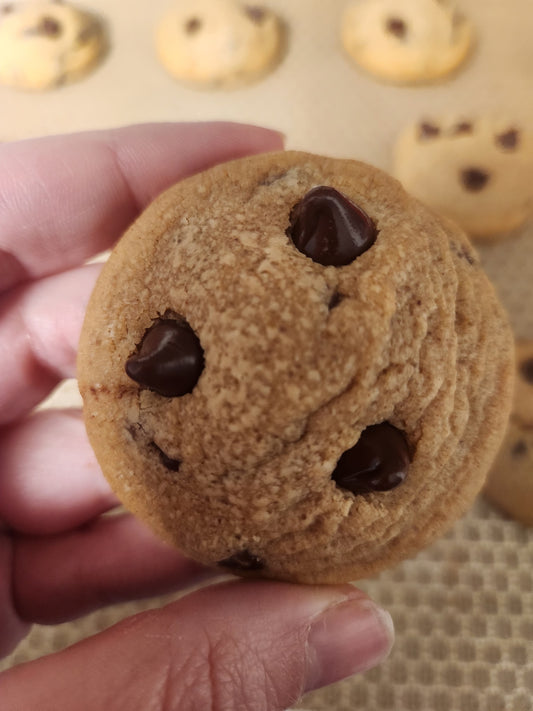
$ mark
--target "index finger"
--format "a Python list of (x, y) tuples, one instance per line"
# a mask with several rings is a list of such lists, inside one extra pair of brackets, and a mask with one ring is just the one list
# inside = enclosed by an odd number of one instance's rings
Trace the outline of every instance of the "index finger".
[(144, 124), (115, 129), (33, 139), (0, 146), (0, 292), (20, 282), (69, 268), (108, 248), (151, 200), (160, 192), (178, 180), (220, 162), (245, 155), (283, 148), (281, 136), (276, 132), (252, 126), (216, 122), (199, 124)]

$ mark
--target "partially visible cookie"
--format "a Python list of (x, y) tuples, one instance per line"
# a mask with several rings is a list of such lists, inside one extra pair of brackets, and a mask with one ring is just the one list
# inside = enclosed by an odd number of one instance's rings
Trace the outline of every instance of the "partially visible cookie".
[(22, 89), (43, 90), (77, 80), (91, 70), (101, 59), (108, 47), (102, 22), (95, 16), (61, 0), (22, 0), (18, 2), (5, 2), (0, 5), (0, 83)]
[(398, 138), (395, 148), (393, 172), (409, 192), (437, 211), (453, 220), (473, 238), (497, 239), (508, 234), (522, 225), (531, 214), (533, 207), (533, 133), (516, 121), (505, 119), (456, 117), (444, 119), (426, 119), (409, 126)]
[(159, 59), (168, 72), (181, 81), (206, 88), (219, 87), (229, 88), (254, 82), (273, 69), (280, 59), (284, 45), (284, 30), (280, 19), (268, 8), (254, 2), (249, 3), (238, 0), (177, 0), (161, 20), (157, 29), (156, 46)]
[(341, 39), (346, 52), (356, 63), (375, 76), (387, 81), (402, 83), (426, 83), (445, 77), (462, 64), (469, 53), (473, 40), (473, 33), (470, 23), (456, 8), (456, 3), (451, 0), (356, 0), (350, 3), (344, 13), (341, 26)]
[(158, 533), (191, 556), (224, 571), (304, 582), (341, 582), (368, 576), (410, 555), (436, 537), (467, 509), (480, 488), (505, 431), (512, 391), (513, 339), (505, 314), (464, 233), (411, 198), (393, 178), (366, 164), (295, 152), (259, 155), (224, 164), (177, 184), (157, 199), (121, 239), (104, 267), (88, 308), (79, 351), (79, 383), (89, 436), (103, 470), (122, 501)]
[(533, 342), (519, 342), (516, 349), (516, 374), (515, 391), (512, 411), (507, 433), (501, 449), (490, 472), (485, 489), (486, 496), (510, 516), (524, 524), (533, 525)]

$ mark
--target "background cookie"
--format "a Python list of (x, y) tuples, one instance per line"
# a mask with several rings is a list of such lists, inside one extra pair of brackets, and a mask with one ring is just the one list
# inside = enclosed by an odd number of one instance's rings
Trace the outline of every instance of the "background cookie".
[(92, 69), (102, 57), (106, 50), (106, 40), (102, 23), (95, 16), (67, 3), (50, 0), (19, 1), (0, 4), (0, 83), (22, 89), (46, 89), (76, 80)]
[(428, 82), (444, 77), (457, 68), (465, 59), (471, 47), (473, 34), (470, 24), (457, 10), (454, 2), (446, 0), (355, 0), (346, 9), (342, 18), (341, 39), (345, 50), (355, 62), (374, 75), (384, 80), (402, 83)]
[(402, 190), (398, 182), (366, 164), (291, 152), (254, 157), (220, 166), (177, 185), (159, 198), (127, 233), (104, 268), (89, 307), (80, 346), (79, 379), (89, 436), (103, 469), (125, 504), (163, 536), (197, 559), (225, 570), (307, 582), (331, 582), (364, 577), (410, 554), (436, 536), (469, 506), (501, 441), (511, 395), (512, 339), (505, 317), (467, 239), (454, 225), (445, 224)]
[(505, 440), (490, 472), (485, 490), (486, 496), (509, 515), (525, 524), (533, 525), (533, 342), (522, 342), (517, 344), (516, 355), (516, 376), (515, 391), (511, 416)]
[(533, 208), (533, 134), (515, 121), (484, 118), (457, 117), (453, 119), (426, 119), (408, 127), (398, 138), (394, 158), (394, 173), (409, 192), (442, 214), (452, 219), (474, 238), (496, 239), (516, 229), (528, 218)]
[(269, 71), (277, 64), (283, 51), (284, 33), (281, 22), (268, 8), (254, 3), (248, 4), (239, 0), (178, 0), (162, 19), (157, 29), (156, 44), (158, 55), (164, 67), (174, 76), (183, 81), (206, 87), (232, 87), (253, 82)]

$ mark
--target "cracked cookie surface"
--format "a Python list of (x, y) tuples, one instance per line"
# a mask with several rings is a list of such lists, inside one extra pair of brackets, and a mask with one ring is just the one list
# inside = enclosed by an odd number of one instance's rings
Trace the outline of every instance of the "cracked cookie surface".
[(127, 507), (150, 524), (158, 534), (198, 560), (233, 572), (304, 582), (350, 581), (377, 572), (426, 545), (465, 511), (480, 488), (504, 430), (512, 386), (512, 337), (504, 314), (468, 240), (459, 229), (429, 212), (393, 179), (366, 164), (291, 152), (252, 157), (221, 165), (172, 187), (152, 204), (119, 242), (103, 271), (90, 302), (80, 344), (79, 379), (89, 437), (106, 476)]

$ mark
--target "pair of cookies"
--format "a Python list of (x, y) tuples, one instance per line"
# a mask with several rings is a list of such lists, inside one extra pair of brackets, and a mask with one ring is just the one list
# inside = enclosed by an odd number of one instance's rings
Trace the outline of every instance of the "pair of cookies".
[[(257, 79), (275, 66), (282, 53), (284, 38), (282, 22), (266, 7), (237, 0), (179, 0), (161, 21), (157, 37), (158, 54), (164, 66), (180, 80), (204, 86), (231, 86)], [(391, 81), (406, 83), (433, 81), (450, 73), (462, 63), (468, 54), (472, 43), (471, 25), (448, 0), (358, 0), (347, 7), (341, 21), (341, 41), (348, 55), (358, 64), (376, 76)]]
[[(255, 81), (273, 68), (281, 56), (284, 44), (284, 33), (281, 21), (269, 10), (261, 6), (233, 0), (182, 0), (168, 11), (158, 26), (156, 42), (158, 55), (164, 67), (173, 75), (186, 82), (203, 86), (235, 86)], [(0, 83), (18, 88), (36, 90), (47, 89), (76, 80), (88, 73), (102, 58), (107, 48), (107, 42), (102, 22), (94, 16), (63, 0), (22, 0), (16, 3), (6, 2), (0, 5)]]
[(512, 390), (513, 340), (505, 315), (464, 233), (411, 198), (394, 179), (363, 163), (289, 152), (252, 157), (221, 165), (176, 185), (156, 200), (121, 239), (103, 270), (90, 302), (80, 344), (79, 379), (89, 437), (105, 475), (125, 505), (164, 538), (198, 560), (224, 571), (311, 583), (354, 580), (374, 573), (425, 546), (467, 508), (480, 488), (505, 430)]
[(60, 0), (22, 0), (18, 2), (3, 1), (0, 5), (0, 83), (22, 89), (42, 90), (74, 81), (85, 75), (99, 63), (107, 49), (107, 40), (102, 22), (95, 16), (67, 2)]

